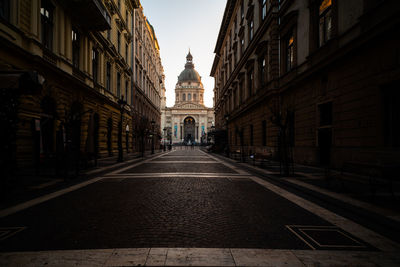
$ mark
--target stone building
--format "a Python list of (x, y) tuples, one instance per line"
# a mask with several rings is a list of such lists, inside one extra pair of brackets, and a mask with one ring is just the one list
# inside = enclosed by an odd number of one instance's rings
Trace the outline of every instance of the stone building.
[(175, 105), (172, 107), (166, 107), (165, 89), (163, 92), (162, 117), (162, 128), (164, 132), (164, 138), (167, 138), (168, 131), (170, 135), (172, 143), (199, 143), (206, 142), (206, 136), (214, 122), (214, 112), (212, 108), (207, 108), (204, 104), (204, 90), (200, 75), (198, 73), (194, 67), (192, 54), (189, 52), (186, 59), (185, 69), (180, 73), (175, 89)]
[(134, 13), (134, 56), (133, 69), (135, 86), (134, 89), (135, 96), (134, 115), (134, 142), (136, 151), (142, 151), (152, 149), (150, 147), (159, 148), (161, 136), (161, 96), (164, 85), (164, 72), (160, 56), (160, 48), (153, 27), (144, 15), (142, 5)]
[(255, 153), (304, 164), (330, 166), (338, 169), (348, 162), (382, 166), (394, 164), (400, 157), (400, 115), (400, 78), (399, 40), (396, 36), (400, 25), (399, 16), (400, 7), (396, 1), (360, 0), (347, 1), (335, 0), (302, 0), (296, 1), (282, 0), (228, 0), (215, 49), (216, 54), (211, 73), (215, 80), (215, 102), (216, 128), (227, 131), (230, 152), (239, 151), (246, 155)]
[[(33, 174), (40, 175), (62, 173), (68, 170), (76, 171), (100, 157), (116, 155), (118, 148), (118, 140), (122, 143), (125, 152), (132, 152), (136, 147), (134, 146), (135, 134), (133, 130), (137, 122), (137, 106), (136, 81), (134, 68), (135, 34), (133, 27), (136, 16), (134, 10), (140, 7), (140, 2), (136, 0), (123, 1), (115, 0), (70, 1), (38, 0), (33, 1), (23, 0), (18, 1), (4, 0), (0, 6), (0, 81), (1, 99), (0, 116), (2, 127), (0, 142), (1, 158), (1, 169), (7, 174), (14, 170), (21, 174)], [(157, 65), (157, 71), (162, 71), (159, 54), (146, 58), (146, 66)], [(147, 77), (155, 77), (159, 88), (160, 75), (147, 68)], [(153, 50), (155, 37), (151, 41), (143, 44), (143, 49)], [(157, 97), (148, 95), (158, 104)]]

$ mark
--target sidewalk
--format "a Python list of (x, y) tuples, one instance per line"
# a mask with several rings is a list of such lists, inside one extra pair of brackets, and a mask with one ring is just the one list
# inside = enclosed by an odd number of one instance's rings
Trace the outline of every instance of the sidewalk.
[[(99, 176), (112, 171), (153, 156), (150, 151), (147, 150), (143, 158), (140, 152), (128, 153), (124, 153), (123, 158), (123, 162), (117, 162), (118, 155), (102, 158), (97, 160), (97, 166), (92, 166), (80, 171), (78, 176), (65, 178), (66, 177), (58, 177), (54, 175), (49, 176), (29, 177), (15, 177), (16, 183), (7, 188), (2, 190), (0, 209), (4, 209), (10, 206), (62, 189), (66, 188), (85, 181), (94, 177)], [(160, 150), (155, 150), (155, 155), (164, 152)]]
[(371, 194), (367, 177), (363, 177), (357, 176), (355, 180), (350, 177), (340, 177), (340, 171), (330, 170), (330, 179), (326, 179), (326, 169), (298, 164), (294, 164), (294, 175), (286, 176), (281, 176), (279, 162), (270, 161), (261, 165), (252, 161), (244, 163), (227, 157), (224, 155), (212, 153), (212, 154), (238, 165), (257, 175), (262, 176), (284, 186), (300, 192), (326, 204), (331, 207), (338, 208), (347, 215), (351, 215), (362, 219), (366, 223), (377, 225), (384, 231), (398, 233), (391, 237), (396, 240), (400, 240), (400, 183), (396, 182), (393, 186), (394, 195), (386, 188), (379, 188), (375, 194)]

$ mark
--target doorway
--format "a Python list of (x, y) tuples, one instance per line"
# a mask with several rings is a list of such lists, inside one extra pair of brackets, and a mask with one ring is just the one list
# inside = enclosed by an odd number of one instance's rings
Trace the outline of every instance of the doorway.
[(184, 120), (184, 142), (187, 143), (193, 143), (195, 140), (195, 121), (193, 117), (186, 117)]

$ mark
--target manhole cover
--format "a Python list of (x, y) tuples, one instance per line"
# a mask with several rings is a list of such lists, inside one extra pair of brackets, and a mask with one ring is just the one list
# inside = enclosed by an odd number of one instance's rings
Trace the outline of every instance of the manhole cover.
[(335, 226), (318, 226), (296, 225), (285, 225), (288, 229), (304, 242), (313, 249), (329, 249), (352, 250), (373, 250), (373, 248), (368, 244), (350, 234), (339, 228)]

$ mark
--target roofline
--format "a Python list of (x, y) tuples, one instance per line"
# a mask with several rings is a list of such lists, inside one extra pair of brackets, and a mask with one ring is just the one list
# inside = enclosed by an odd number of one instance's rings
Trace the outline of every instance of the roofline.
[(237, 0), (228, 0), (224, 13), (224, 15), (221, 24), (219, 34), (217, 40), (216, 47), (215, 45), (214, 53), (218, 54), (219, 51), (222, 45), (222, 43), (226, 34), (233, 11), (236, 4)]
[(211, 71), (210, 76), (214, 76), (217, 65), (220, 57), (220, 53), (219, 52), (222, 46), (223, 41), (225, 38), (228, 26), (237, 1), (238, 0), (228, 0), (225, 9), (218, 36), (215, 48), (214, 50), (215, 56), (213, 64)]

